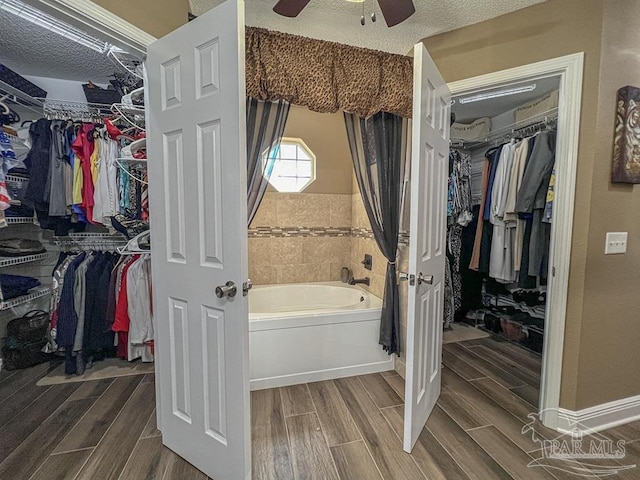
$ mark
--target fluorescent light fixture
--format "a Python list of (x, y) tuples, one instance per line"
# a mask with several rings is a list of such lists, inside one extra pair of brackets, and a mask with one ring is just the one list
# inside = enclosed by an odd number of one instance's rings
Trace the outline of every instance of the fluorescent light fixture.
[(457, 101), (461, 104), (465, 104), (495, 98), (534, 91), (536, 87), (536, 84), (531, 84), (525, 86), (517, 87), (495, 91), (488, 92), (484, 92), (479, 94), (468, 97), (461, 98)]
[[(69, 25), (61, 21), (56, 18), (18, 0), (0, 0), (0, 10), (13, 14), (29, 21), (43, 28), (60, 35), (86, 47), (103, 54), (107, 52), (110, 46), (107, 42), (102, 41), (91, 36), (79, 29)], [(24, 35), (28, 35), (27, 31)]]

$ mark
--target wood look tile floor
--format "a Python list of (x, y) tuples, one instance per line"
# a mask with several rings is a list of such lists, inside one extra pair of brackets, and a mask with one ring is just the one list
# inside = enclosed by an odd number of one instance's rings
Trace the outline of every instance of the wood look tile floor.
[[(559, 471), (528, 467), (540, 446), (521, 430), (530, 420), (527, 415), (535, 411), (539, 393), (540, 358), (510, 344), (487, 338), (444, 345), (442, 395), (411, 455), (402, 451), (404, 381), (395, 371), (258, 391), (251, 393), (252, 425), (253, 478), (257, 480), (468, 480), (573, 479), (580, 478)], [(165, 448), (155, 422), (153, 374), (41, 387), (35, 383), (53, 367), (45, 364), (25, 370), (0, 372), (0, 479), (27, 480), (207, 480), (207, 476)], [(609, 438), (628, 442), (626, 463), (640, 464), (640, 426), (640, 421), (603, 432)], [(640, 479), (640, 471), (632, 470), (606, 478)], [(549, 438), (557, 434), (540, 427), (538, 435)]]

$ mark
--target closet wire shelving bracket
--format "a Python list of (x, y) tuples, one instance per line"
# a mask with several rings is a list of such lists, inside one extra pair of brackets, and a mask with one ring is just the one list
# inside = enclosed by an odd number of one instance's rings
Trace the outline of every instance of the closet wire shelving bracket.
[(8, 310), (9, 309), (31, 301), (51, 294), (52, 291), (50, 287), (39, 287), (34, 289), (29, 293), (25, 295), (1, 302), (0, 303), (0, 311)]

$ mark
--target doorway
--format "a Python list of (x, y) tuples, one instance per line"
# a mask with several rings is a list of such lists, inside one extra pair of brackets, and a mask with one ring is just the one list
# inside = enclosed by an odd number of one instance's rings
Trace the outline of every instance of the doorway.
[(557, 188), (555, 192), (553, 220), (550, 235), (550, 239), (546, 312), (546, 323), (543, 336), (542, 369), (539, 410), (544, 425), (552, 429), (558, 428), (558, 413), (562, 368), (562, 355), (567, 297), (575, 189), (583, 64), (583, 54), (579, 53), (456, 82), (449, 84), (454, 98), (467, 98), (486, 92), (505, 91), (515, 84), (530, 85), (553, 78), (557, 78), (559, 97), (557, 112), (557, 123), (556, 164), (555, 175)]

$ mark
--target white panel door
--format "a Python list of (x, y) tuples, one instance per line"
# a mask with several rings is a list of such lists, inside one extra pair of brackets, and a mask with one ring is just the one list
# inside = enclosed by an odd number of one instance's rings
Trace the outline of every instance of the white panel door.
[(440, 395), (443, 315), (446, 226), (446, 208), (450, 115), (450, 91), (424, 46), (421, 42), (414, 47), (414, 78), (410, 199), (409, 290), (408, 305), (404, 437), (404, 451), (411, 451)]
[[(242, 0), (228, 1), (152, 44), (148, 51), (148, 153), (151, 214), (154, 310), (156, 325), (156, 356), (159, 387), (158, 409), (164, 444), (215, 480), (250, 479), (250, 422), (248, 360), (248, 302), (242, 291), (242, 284), (247, 278), (246, 122), (245, 117), (244, 9)], [(217, 298), (215, 288), (233, 281), (237, 287), (236, 296)]]

